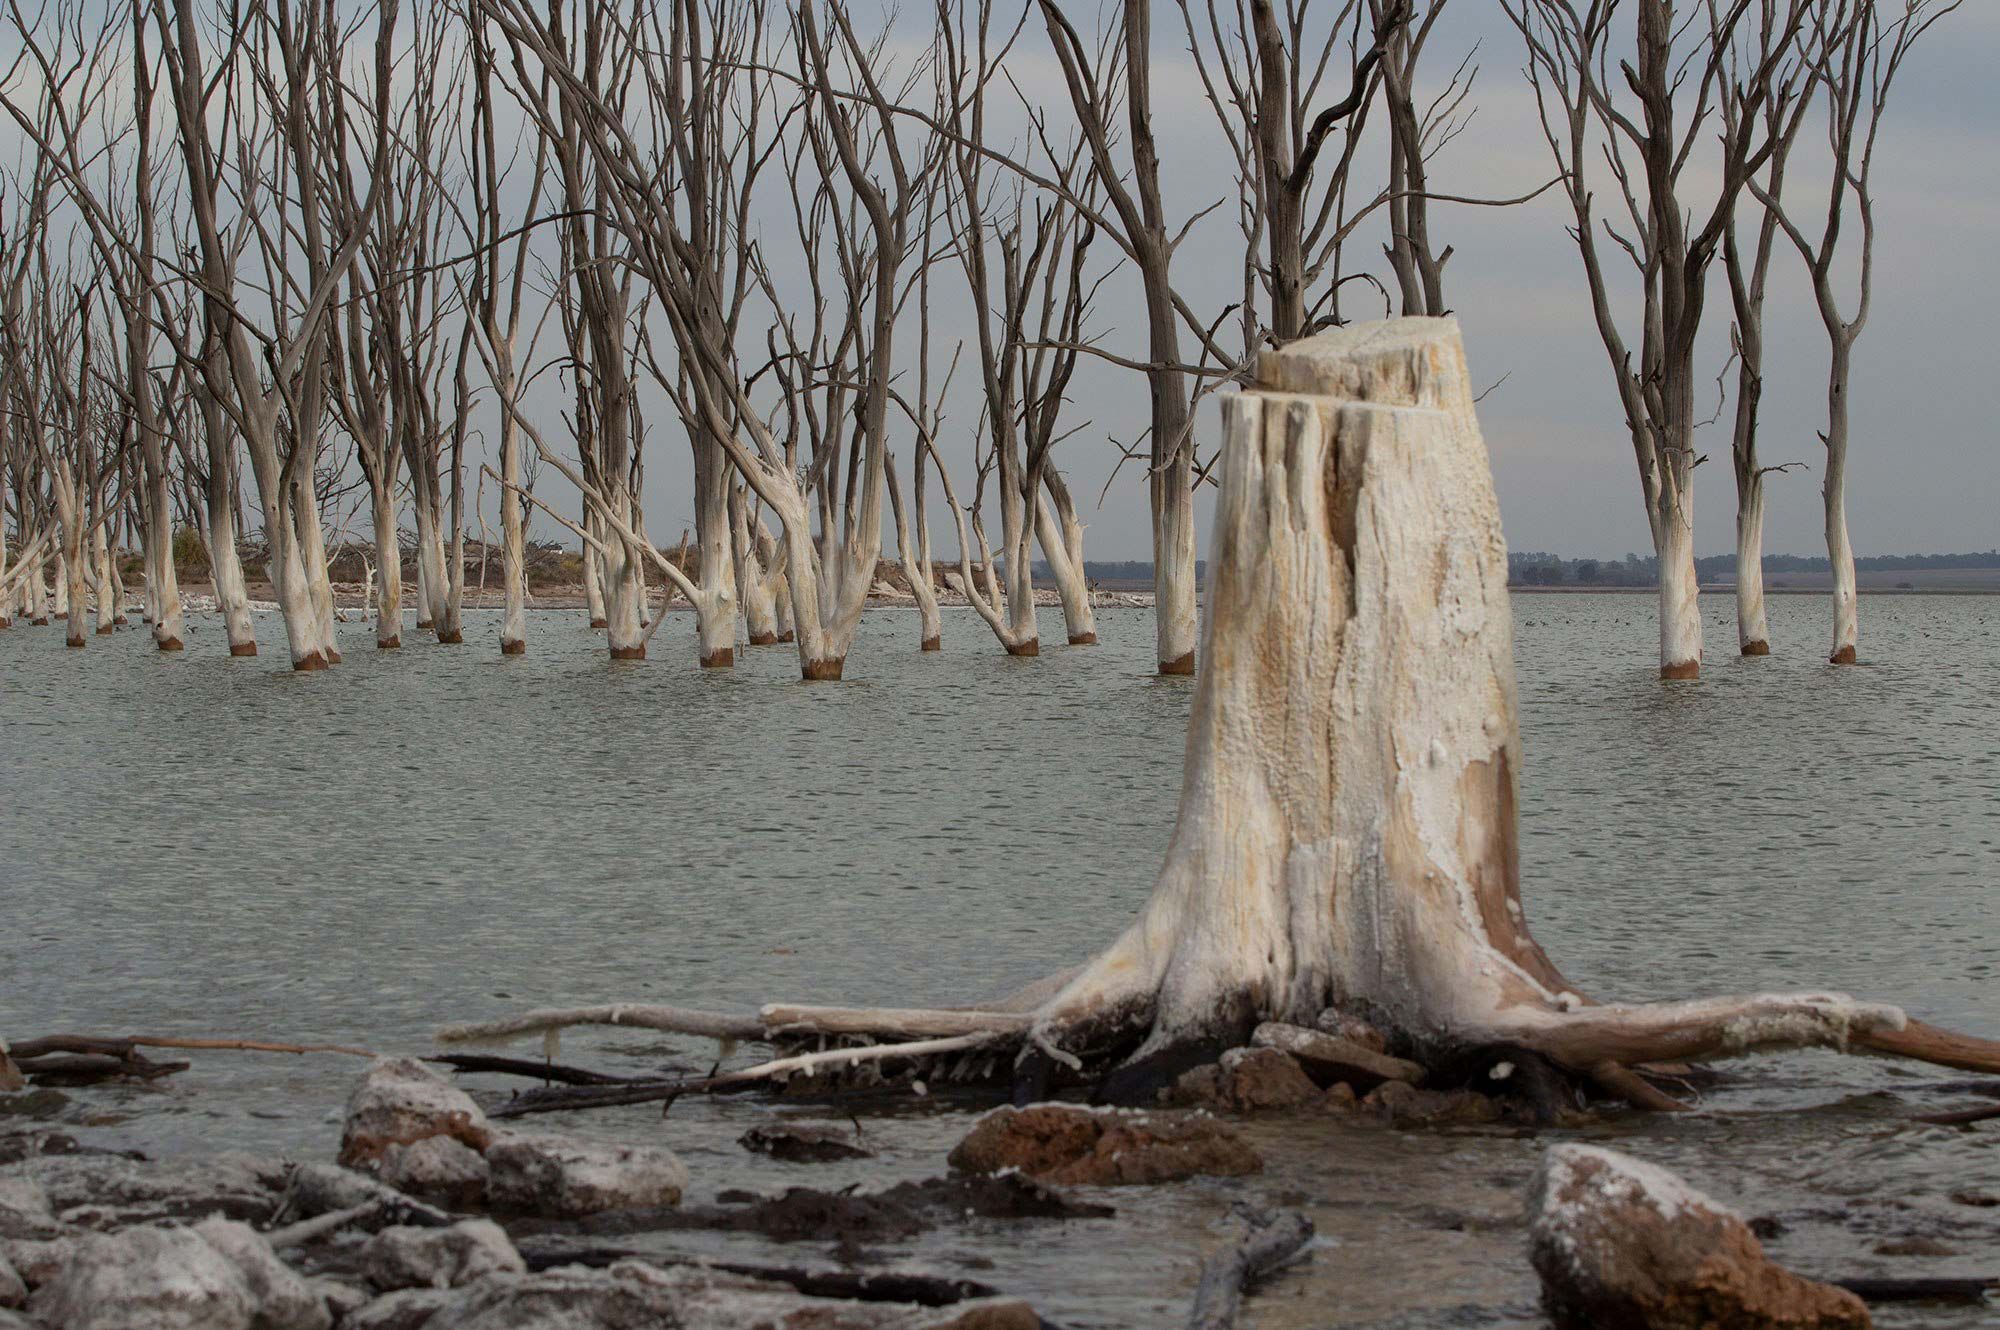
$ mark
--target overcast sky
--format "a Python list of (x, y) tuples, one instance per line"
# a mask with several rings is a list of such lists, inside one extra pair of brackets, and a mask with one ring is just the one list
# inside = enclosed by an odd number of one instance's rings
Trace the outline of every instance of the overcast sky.
[[(2000, 132), (1990, 72), (2000, 65), (2000, 3), (1972, 0), (1917, 49), (1896, 91), (1875, 171), (1879, 230), (1874, 312), (1856, 354), (1849, 510), (1859, 554), (1987, 550), (2000, 545), (2000, 463), (1985, 384), (1997, 371), (1991, 328), (2000, 263)], [(1437, 206), (1431, 223), (1436, 242), (1456, 250), (1445, 272), (1446, 295), (1463, 326), (1475, 381), (1499, 386), (1480, 405), (1511, 547), (1580, 556), (1650, 550), (1633, 458), (1558, 191), (1512, 209)], [(1524, 76), (1520, 38), (1492, 0), (1455, 0), (1425, 54), (1434, 89), (1474, 47), (1480, 68), (1471, 123), (1433, 165), (1433, 189), (1488, 198), (1522, 194), (1553, 173)], [(1157, 115), (1171, 208), (1182, 218), (1223, 201), (1181, 250), (1174, 278), (1197, 309), (1219, 310), (1240, 292), (1241, 237), (1236, 227), (1234, 167), (1187, 59), (1177, 6), (1155, 0)], [(1766, 463), (1801, 460), (1811, 468), (1771, 480), (1766, 549), (1774, 553), (1822, 553), (1818, 486), (1826, 343), (1797, 257), (1781, 243), (1771, 282), (1762, 452)], [(1077, 377), (1069, 423), (1091, 422), (1058, 450), (1086, 514), (1089, 558), (1150, 558), (1144, 478), (1130, 465), (1097, 503), (1119, 454), (1111, 439), (1135, 439), (1148, 417), (1142, 376), (1099, 363)], [(648, 526), (655, 540), (670, 545), (691, 518), (686, 447), (679, 426), (656, 394), (648, 409)], [(1697, 471), (1697, 548), (1703, 555), (1732, 549), (1734, 499), (1726, 415), (1696, 438), (1712, 460)], [(1136, 285), (1122, 277), (1106, 286), (1092, 327), (1111, 350), (1144, 353)], [(1052, 106), (1063, 99), (1044, 31), (1030, 24), (1010, 64), (1019, 85)], [(1718, 403), (1710, 382), (1727, 354), (1728, 297), (1717, 265), (1704, 360), (1703, 415)], [(943, 444), (967, 494), (977, 407), (968, 390), (955, 399)], [(559, 438), (565, 393), (554, 375), (540, 379), (526, 406)], [(902, 11), (896, 45), (914, 58), (930, 41), (924, 5)], [(939, 298), (939, 372), (970, 311)], [(1369, 142), (1356, 169), (1356, 191), (1376, 189), (1384, 171), (1378, 143)], [(764, 213), (768, 245), (790, 242), (788, 205), (774, 197)], [(1350, 265), (1370, 263), (1381, 235), (1372, 232), (1350, 249)], [(1382, 307), (1353, 288), (1348, 317), (1379, 317)], [(1080, 2), (1070, 12), (1080, 28), (1096, 26), (1101, 11)], [(955, 546), (947, 516), (932, 514), (941, 549)], [(1215, 438), (1218, 407), (1203, 403), (1199, 429)], [(560, 504), (561, 479), (544, 472), (545, 495)], [(1799, 146), (1803, 163), (1820, 147), (1812, 127)], [(18, 161), (19, 138), (0, 125), (0, 141)], [(862, 27), (873, 0), (855, 0)], [(1199, 504), (1205, 533), (1212, 491)]]

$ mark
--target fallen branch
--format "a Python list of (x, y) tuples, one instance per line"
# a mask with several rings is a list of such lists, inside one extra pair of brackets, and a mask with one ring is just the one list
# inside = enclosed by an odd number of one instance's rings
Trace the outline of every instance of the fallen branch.
[(1246, 1214), (1247, 1231), (1234, 1245), (1204, 1261), (1188, 1330), (1232, 1330), (1239, 1312), (1243, 1293), (1250, 1284), (1269, 1275), (1296, 1255), (1314, 1237), (1313, 1223), (1298, 1211), (1258, 1212)]
[(575, 1247), (558, 1244), (543, 1246), (523, 1243), (519, 1249), (529, 1271), (536, 1272), (572, 1265), (604, 1268), (632, 1258), (656, 1265), (679, 1264), (787, 1284), (806, 1296), (870, 1302), (896, 1302), (931, 1307), (949, 1306), (965, 1300), (998, 1296), (1001, 1291), (976, 1281), (896, 1271), (814, 1270), (692, 1258), (682, 1260), (656, 1252), (607, 1246)]
[(780, 1058), (739, 1070), (698, 1079), (641, 1083), (621, 1086), (583, 1087), (539, 1095), (525, 1094), (488, 1112), (489, 1117), (499, 1119), (566, 1110), (608, 1107), (674, 1099), (686, 1093), (701, 1093), (789, 1077), (798, 1073), (893, 1059), (927, 1057), (981, 1046), (1004, 1036), (988, 1032), (941, 1039), (838, 1049)]
[(447, 1044), (500, 1042), (536, 1034), (549, 1034), (571, 1027), (585, 1025), (621, 1026), (729, 1040), (763, 1038), (765, 1026), (756, 1018), (645, 1004), (610, 1004), (579, 1008), (543, 1008), (495, 1021), (449, 1025), (437, 1031), (437, 1041)]
[(1984, 1302), (1991, 1294), (2000, 1293), (2000, 1277), (1951, 1278), (1947, 1277), (1897, 1278), (1836, 1279), (1829, 1282), (1854, 1294), (1866, 1302), (1939, 1302), (1977, 1304)]
[(441, 1054), (425, 1056), (422, 1061), (449, 1066), (458, 1072), (513, 1075), (570, 1085), (594, 1086), (601, 1085), (623, 1085), (658, 1082), (659, 1077), (619, 1075), (551, 1062), (478, 1054)]
[(291, 1054), (326, 1053), (373, 1058), (381, 1055), (366, 1049), (334, 1044), (298, 1044), (256, 1040), (137, 1035), (118, 1037), (60, 1034), (19, 1041), (11, 1045), (12, 1056), (17, 1060), (26, 1060), (54, 1052), (84, 1053), (120, 1056), (140, 1047), (191, 1050), (244, 1051), (274, 1052)]

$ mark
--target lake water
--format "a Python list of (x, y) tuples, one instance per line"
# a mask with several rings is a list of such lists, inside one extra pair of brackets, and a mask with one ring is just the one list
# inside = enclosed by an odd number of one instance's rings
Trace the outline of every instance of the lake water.
[[(971, 614), (947, 612), (945, 655), (919, 655), (914, 611), (871, 611), (843, 685), (800, 685), (791, 647), (746, 651), (734, 672), (697, 671), (689, 617), (663, 626), (648, 663), (612, 665), (578, 614), (534, 615), (528, 657), (497, 656), (497, 615), (471, 614), (465, 647), (375, 652), (367, 624), (347, 625), (347, 664), (325, 675), (291, 675), (275, 618), (259, 619), (263, 658), (231, 662), (217, 621), (199, 620), (184, 655), (159, 656), (138, 629), (67, 653), (55, 628), (0, 632), (0, 1032), (195, 1033), (425, 1050), (437, 1025), (540, 1006), (631, 998), (739, 1010), (770, 1001), (973, 1002), (1083, 958), (1122, 928), (1144, 898), (1171, 829), (1191, 687), (1150, 676), (1150, 611), (1103, 611), (1100, 646), (1011, 660)], [(1523, 771), (1524, 895), (1535, 933), (1570, 978), (1597, 996), (1641, 999), (1768, 988), (1838, 987), (1991, 1036), (2000, 1022), (2000, 599), (1907, 596), (1864, 600), (1862, 668), (1824, 667), (1825, 602), (1773, 597), (1773, 658), (1737, 659), (1727, 599), (1705, 599), (1712, 664), (1698, 686), (1658, 683), (1650, 596), (1516, 596)], [(1045, 1315), (1072, 1328), (1175, 1324), (1232, 1199), (1278, 1200), (1308, 1209), (1322, 1234), (1313, 1259), (1254, 1298), (1246, 1325), (1428, 1327), (1537, 1325), (1519, 1198), (1547, 1134), (1493, 1128), (1395, 1133), (1328, 1117), (1250, 1122), (1268, 1169), (1257, 1178), (1103, 1194), (1118, 1217), (1051, 1227), (957, 1227), (875, 1253), (882, 1263), (965, 1275), (1032, 1297)], [(2000, 1126), (1945, 1130), (1906, 1117), (1972, 1100), (1928, 1089), (1951, 1075), (1829, 1054), (1746, 1062), (1698, 1115), (1612, 1118), (1581, 1133), (1668, 1165), (1747, 1213), (1780, 1217), (1779, 1256), (1818, 1276), (2000, 1274), (2000, 1209), (1965, 1202), (2000, 1195)], [(243, 1147), (330, 1158), (353, 1061), (215, 1053), (155, 1087), (75, 1091), (56, 1117), (87, 1137), (165, 1152)], [(831, 1110), (735, 1100), (547, 1118), (550, 1128), (672, 1145), (692, 1167), (696, 1202), (732, 1187), (879, 1185), (938, 1173), (969, 1112), (914, 1098), (891, 1122), (866, 1123), (880, 1160), (803, 1169), (745, 1153), (734, 1137), (766, 1116)], [(712, 1059), (713, 1045), (617, 1032), (572, 1032), (565, 1058), (620, 1071)], [(1974, 1326), (1990, 1310), (1883, 1309), (1883, 1325)], [(774, 1255), (757, 1240), (670, 1234), (660, 1247)], [(1956, 1255), (1891, 1257), (1876, 1246), (1924, 1235)]]

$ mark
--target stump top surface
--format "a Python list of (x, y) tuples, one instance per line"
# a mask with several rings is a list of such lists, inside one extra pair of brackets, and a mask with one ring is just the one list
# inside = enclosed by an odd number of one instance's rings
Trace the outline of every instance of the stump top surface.
[(1349, 325), (1261, 352), (1258, 363), (1257, 386), (1263, 389), (1324, 396), (1383, 405), (1447, 410), (1469, 407), (1462, 339), (1457, 319), (1450, 317), (1406, 317)]

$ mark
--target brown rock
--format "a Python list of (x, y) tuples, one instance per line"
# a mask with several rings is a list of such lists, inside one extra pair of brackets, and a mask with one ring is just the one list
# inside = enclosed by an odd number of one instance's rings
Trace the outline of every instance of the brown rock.
[(1849, 1292), (1799, 1277), (1770, 1260), (1744, 1221), (1665, 1171), (1605, 1149), (1567, 1143), (1548, 1150), (1531, 1188), (1531, 1259), (1542, 1280), (1545, 1305), (1558, 1330), (1864, 1330), (1872, 1324), (1864, 1304)]
[(1069, 1105), (1045, 1104), (1020, 1109), (1002, 1108), (984, 1116), (949, 1155), (950, 1166), (964, 1172), (991, 1173), (1013, 1168), (1045, 1182), (1081, 1185), (1122, 1185), (1171, 1181), (1198, 1175), (1239, 1176), (1261, 1171), (1262, 1160), (1238, 1135), (1205, 1113), (1170, 1114), (1088, 1109)]
[(739, 1138), (738, 1143), (747, 1150), (767, 1155), (781, 1162), (798, 1163), (829, 1162), (873, 1157), (873, 1152), (845, 1133), (828, 1128), (782, 1124), (752, 1127)]
[(1321, 1086), (1345, 1081), (1363, 1090), (1387, 1081), (1402, 1081), (1415, 1085), (1422, 1083), (1425, 1072), (1419, 1064), (1396, 1058), (1340, 1035), (1277, 1023), (1261, 1024), (1251, 1036), (1254, 1045), (1280, 1050), (1295, 1059)]
[(1467, 1090), (1443, 1092), (1422, 1090), (1402, 1081), (1389, 1081), (1378, 1086), (1360, 1101), (1359, 1108), (1394, 1126), (1403, 1127), (1473, 1124), (1497, 1121), (1501, 1115), (1501, 1105), (1491, 1097)]
[(338, 1162), (350, 1168), (376, 1168), (391, 1145), (408, 1145), (437, 1136), (449, 1136), (473, 1150), (483, 1152), (493, 1138), (485, 1117), (470, 1098), (413, 1058), (377, 1059), (349, 1100)]
[(1169, 1092), (1169, 1100), (1176, 1104), (1240, 1113), (1271, 1109), (1294, 1109), (1319, 1099), (1320, 1091), (1292, 1057), (1270, 1048), (1246, 1048), (1227, 1051), (1219, 1063), (1195, 1068), (1184, 1074)]

